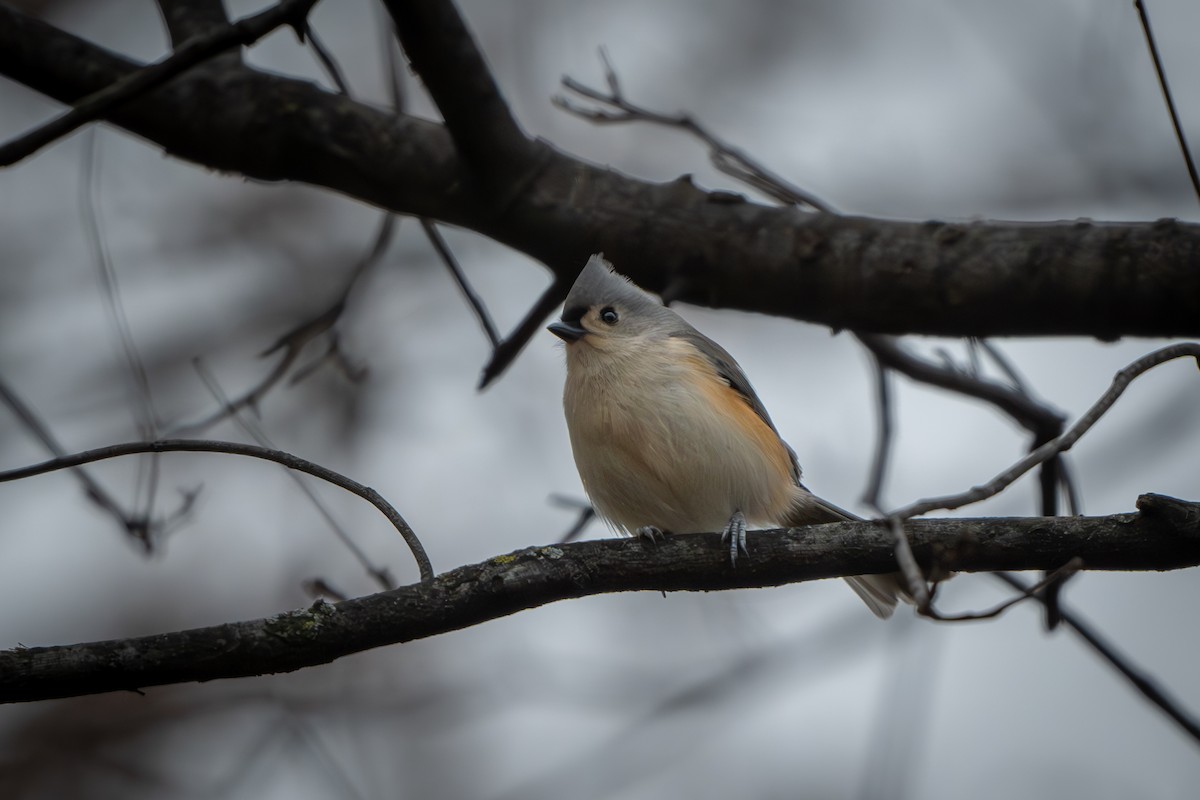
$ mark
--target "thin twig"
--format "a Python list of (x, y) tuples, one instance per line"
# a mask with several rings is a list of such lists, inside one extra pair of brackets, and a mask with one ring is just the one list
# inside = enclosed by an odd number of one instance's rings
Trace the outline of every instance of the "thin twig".
[[(131, 384), (131, 393), (135, 400), (135, 421), (142, 439), (151, 440), (159, 437), (160, 421), (153, 399), (148, 372), (137, 345), (121, 296), (117, 274), (107, 247), (97, 209), (99, 178), (98, 138), (93, 128), (90, 133), (81, 166), (82, 178), (80, 202), (85, 234), (96, 264), (101, 289), (110, 321), (115, 331)], [(149, 553), (153, 550), (154, 528), (152, 524), (160, 474), (158, 455), (138, 463), (134, 505), (144, 507), (137, 517), (128, 520), (130, 532)]]
[[(1111, 644), (1089, 625), (1070, 611), (1060, 608), (1059, 612), (1062, 623), (1073, 630), (1100, 656), (1125, 677), (1139, 692), (1168, 716), (1196, 742), (1200, 744), (1200, 723), (1183, 710), (1182, 705), (1158, 686), (1157, 682), (1134, 665)], [(995, 577), (1010, 586), (1024, 592), (1032, 592), (1021, 579), (1004, 572), (996, 572)]]
[[(985, 400), (1008, 412), (1010, 416), (1033, 433), (1032, 451), (1061, 435), (1065, 425), (1065, 416), (1034, 397), (1026, 382), (1003, 352), (984, 338), (969, 339), (971, 360), (968, 370), (959, 369), (948, 352), (938, 350), (943, 362), (941, 366), (930, 364), (905, 350), (893, 338), (874, 335), (861, 335), (860, 339), (878, 358), (885, 357), (915, 379)], [(1058, 493), (1060, 489), (1066, 494), (1071, 514), (1079, 513), (1078, 497), (1065, 455), (1057, 454), (1042, 464), (1039, 470), (1040, 512), (1044, 516), (1055, 516), (1058, 512)], [(981, 352), (989, 357), (1011, 383), (1006, 388), (983, 377), (979, 356)], [(1057, 623), (1054, 611), (1055, 599), (1062, 583), (1050, 583), (1043, 599), (1047, 611), (1046, 628), (1052, 630)]]
[[(286, 332), (258, 356), (267, 357), (281, 350), (279, 361), (260, 381), (238, 397), (197, 419), (176, 424), (165, 431), (164, 436), (175, 437), (194, 434), (209, 428), (231, 415), (244, 409), (256, 410), (263, 397), (277, 385), (291, 370), (308, 344), (323, 335), (332, 336), (333, 328), (343, 314), (351, 292), (363, 275), (382, 259), (393, 239), (398, 220), (396, 215), (385, 212), (381, 217), (379, 229), (368, 252), (354, 265), (340, 294), (329, 307)], [(301, 377), (311, 372), (312, 367), (325, 361), (330, 355), (328, 351), (322, 358), (300, 371)], [(355, 379), (355, 370), (344, 370), (348, 378)]]
[(482, 390), (507, 369), (530, 339), (539, 331), (544, 320), (565, 299), (570, 286), (569, 280), (556, 277), (553, 283), (545, 290), (513, 332), (495, 347), (491, 358), (483, 370), (478, 388)]
[(904, 579), (908, 593), (918, 610), (928, 614), (932, 599), (928, 584), (915, 557), (904, 527), (904, 522), (900, 517), (892, 516), (886, 520), (891, 534), (896, 561), (900, 567), (900, 572)]
[(1083, 514), (1082, 503), (1078, 494), (1072, 466), (1063, 458), (1059, 458), (1059, 465), (1060, 487), (1066, 498), (1068, 515), (1075, 516)]
[[(978, 346), (1006, 376), (1015, 391), (1024, 396), (1032, 403), (1041, 405), (1059, 418), (1057, 424), (1051, 423), (1048, 417), (1038, 425), (1029, 429), (1034, 435), (1033, 449), (1062, 434), (1065, 423), (1064, 417), (1038, 401), (1034, 396), (1026, 381), (1006, 355), (996, 346), (985, 338), (972, 339)], [(1067, 499), (1069, 513), (1073, 515), (1081, 513), (1075, 485), (1066, 458), (1061, 455), (1056, 455), (1043, 464), (1039, 471), (1039, 478), (1042, 497), (1042, 516), (1053, 516), (1058, 514), (1058, 494), (1060, 490)]]
[(1040, 581), (1027, 589), (1022, 589), (1020, 594), (999, 603), (989, 610), (978, 612), (968, 612), (956, 614), (945, 614), (932, 607), (918, 608), (918, 612), (927, 617), (942, 622), (960, 622), (981, 621), (996, 618), (1014, 606), (1027, 600), (1034, 599), (1045, 602), (1046, 595), (1057, 587), (1061, 587), (1066, 581), (1084, 568), (1084, 561), (1077, 557), (1070, 560), (1060, 568), (1045, 573)]
[(564, 111), (597, 124), (644, 122), (686, 131), (704, 143), (710, 149), (710, 160), (716, 169), (758, 190), (777, 201), (791, 205), (804, 206), (824, 213), (836, 213), (832, 207), (812, 194), (792, 184), (740, 150), (723, 141), (686, 113), (664, 114), (634, 104), (625, 97), (616, 74), (605, 50), (601, 48), (599, 53), (604, 69), (608, 92), (592, 88), (568, 76), (563, 77), (561, 83), (565, 89), (598, 104), (599, 109), (578, 105), (563, 95), (552, 97), (552, 103)]
[(1033, 451), (987, 483), (962, 493), (920, 500), (893, 512), (890, 516), (905, 519), (939, 509), (954, 509), (992, 497), (1000, 492), (1029, 470), (1056, 455), (1067, 451), (1106, 413), (1134, 379), (1155, 366), (1180, 357), (1193, 357), (1200, 366), (1200, 344), (1187, 342), (1160, 348), (1136, 360), (1117, 373), (1109, 389), (1067, 432)]
[[(66, 457), (67, 453), (48, 426), (0, 375), (0, 401), (7, 405), (24, 427), (55, 457)], [(133, 517), (123, 509), (120, 503), (94, 479), (88, 471), (82, 468), (76, 468), (70, 471), (80, 482), (88, 499), (114, 518), (125, 533), (132, 533), (136, 524)]]
[(17, 480), (107, 459), (137, 454), (175, 452), (205, 452), (250, 457), (281, 464), (287, 468), (308, 474), (335, 485), (362, 498), (377, 508), (404, 538), (417, 563), (422, 580), (432, 579), (434, 573), (426, 552), (415, 533), (395, 508), (375, 490), (323, 466), (283, 451), (273, 450), (243, 443), (208, 440), (180, 439), (165, 439), (151, 442), (131, 442), (80, 452), (24, 467), (0, 472), (0, 483)]
[(590, 503), (561, 495), (552, 495), (550, 499), (552, 503), (561, 507), (574, 509), (578, 512), (578, 516), (570, 529), (558, 540), (557, 544), (564, 544), (576, 539), (596, 516), (595, 509)]
[(112, 325), (116, 331), (122, 353), (133, 384), (133, 390), (140, 412), (138, 423), (141, 435), (150, 439), (158, 437), (158, 415), (154, 405), (148, 372), (136, 343), (122, 299), (117, 275), (101, 227), (96, 207), (99, 191), (99, 160), (97, 156), (98, 138), (93, 135), (85, 149), (82, 165), (83, 184), (80, 202), (85, 234), (95, 260), (101, 288)]
[(349, 97), (351, 92), (342, 70), (334, 57), (311, 26), (307, 26), (305, 31), (307, 40), (310, 47), (325, 71), (338, 90), (339, 94)]
[(1014, 389), (1027, 396), (1031, 396), (1031, 392), (1023, 377), (1004, 353), (986, 338), (972, 339), (984, 353), (988, 355), (1009, 381)]
[[(395, 584), (387, 568), (376, 566), (338, 522), (326, 505), (304, 479), (294, 471), (288, 469), (286, 473), (306, 496), (337, 537), (373, 580), (384, 590), (394, 588)], [(253, 420), (247, 419), (236, 410), (229, 410), (229, 417), (237, 424), (262, 447), (274, 450), (277, 449), (264, 432)], [(229, 401), (218, 381), (198, 358), (192, 362), (205, 385), (217, 401), (224, 406), (229, 406)]]
[(156, 89), (182, 73), (233, 47), (250, 45), (281, 26), (288, 25), (299, 28), (316, 0), (283, 0), (277, 5), (207, 34), (195, 37), (186, 41), (169, 56), (128, 75), (80, 100), (70, 111), (0, 146), (0, 167), (14, 164), (91, 121), (109, 116), (123, 105)]
[(428, 219), (422, 218), (420, 223), (429, 241), (453, 277), (456, 284), (472, 309), (494, 350), (501, 345), (501, 339), (484, 303), (470, 284), (462, 270), (460, 265), (434, 223)]
[(397, 112), (404, 112), (406, 105), (406, 100), (402, 78), (403, 73), (400, 65), (398, 37), (394, 24), (380, 4), (373, 4), (376, 14), (377, 27), (382, 35), (382, 47), (385, 58), (385, 75), (387, 82), (392, 109)]
[(875, 452), (868, 484), (863, 497), (863, 503), (874, 508), (880, 508), (882, 504), (881, 497), (889, 463), (894, 439), (894, 419), (892, 401), (890, 369), (882, 364), (876, 357), (873, 361), (876, 386), (876, 400), (878, 427)]
[(971, 374), (954, 366), (952, 361), (941, 366), (916, 356), (903, 346), (895, 337), (881, 334), (857, 332), (856, 337), (885, 365), (917, 381), (960, 393), (989, 403), (1032, 432), (1060, 430), (1065, 417), (1059, 412), (1034, 399), (1026, 392), (980, 376)]
[(1135, 0), (1134, 5), (1138, 14), (1161, 90), (1166, 103), (1172, 125), (1185, 162), (1190, 180), (1198, 200), (1200, 200), (1200, 177), (1182, 129), (1173, 98), (1170, 91), (1155, 39), (1152, 32), (1147, 10), (1142, 0)]

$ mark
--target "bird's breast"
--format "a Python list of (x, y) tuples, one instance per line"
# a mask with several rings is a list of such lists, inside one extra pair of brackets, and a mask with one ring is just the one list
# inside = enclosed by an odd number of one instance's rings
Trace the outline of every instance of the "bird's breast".
[(789, 454), (776, 433), (715, 370), (708, 361), (682, 340), (670, 340), (655, 353), (621, 362), (611, 359), (602, 364), (569, 362), (564, 404), (575, 460), (585, 487), (598, 512), (617, 527), (629, 531), (648, 525), (679, 533), (721, 530), (735, 510), (741, 510), (751, 523), (768, 524), (784, 517), (795, 491)]

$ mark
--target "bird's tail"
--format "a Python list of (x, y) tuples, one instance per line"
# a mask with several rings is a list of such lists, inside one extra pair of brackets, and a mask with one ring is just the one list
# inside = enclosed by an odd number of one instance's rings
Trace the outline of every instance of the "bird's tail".
[[(846, 581), (874, 614), (882, 620), (891, 617), (900, 599), (911, 603), (903, 577), (899, 572), (887, 574), (847, 577)], [(856, 520), (861, 518), (822, 499), (800, 486), (803, 495), (798, 497), (791, 514), (785, 522), (789, 527)]]

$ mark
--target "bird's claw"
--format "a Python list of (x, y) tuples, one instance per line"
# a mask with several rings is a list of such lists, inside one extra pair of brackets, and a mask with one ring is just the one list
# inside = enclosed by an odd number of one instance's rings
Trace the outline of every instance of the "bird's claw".
[(739, 552), (743, 554), (748, 558), (749, 554), (747, 546), (747, 523), (742, 512), (737, 509), (730, 518), (722, 533), (722, 542), (728, 542), (730, 549), (730, 565), (736, 567)]
[(636, 537), (640, 540), (644, 540), (653, 545), (657, 545), (664, 537), (664, 532), (656, 526), (649, 525), (639, 527), (635, 532)]

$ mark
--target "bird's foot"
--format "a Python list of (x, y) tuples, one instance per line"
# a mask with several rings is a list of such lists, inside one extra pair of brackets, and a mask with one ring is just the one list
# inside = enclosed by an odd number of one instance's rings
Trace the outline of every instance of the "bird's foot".
[(635, 532), (635, 536), (640, 540), (648, 542), (649, 544), (656, 545), (665, 537), (665, 532), (656, 526), (649, 525), (639, 527)]
[(722, 542), (728, 542), (730, 549), (730, 565), (736, 567), (739, 552), (748, 558), (749, 554), (747, 546), (747, 523), (742, 512), (737, 509), (730, 518), (722, 533)]

